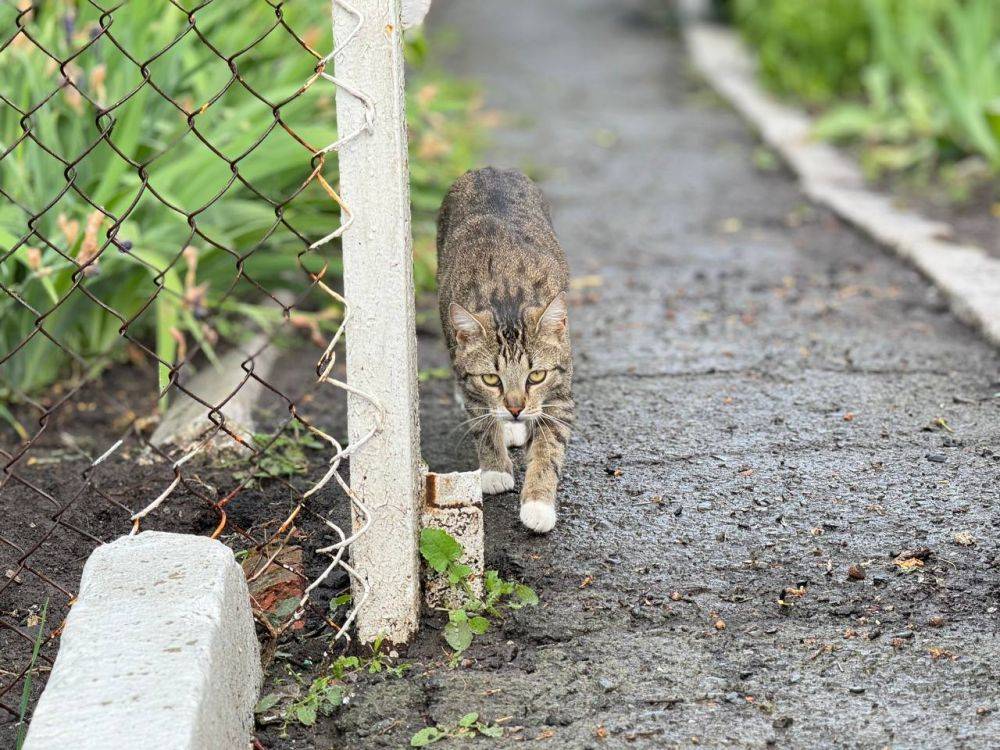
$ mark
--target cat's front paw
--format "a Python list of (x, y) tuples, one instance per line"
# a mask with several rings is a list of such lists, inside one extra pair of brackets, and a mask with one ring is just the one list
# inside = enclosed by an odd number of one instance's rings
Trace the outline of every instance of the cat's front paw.
[(520, 511), (520, 520), (525, 527), (537, 533), (547, 533), (553, 529), (556, 522), (556, 511), (554, 501), (546, 499), (533, 499), (525, 496), (522, 500)]
[(511, 473), (488, 470), (481, 471), (481, 481), (482, 493), (485, 495), (493, 495), (513, 490), (515, 483)]

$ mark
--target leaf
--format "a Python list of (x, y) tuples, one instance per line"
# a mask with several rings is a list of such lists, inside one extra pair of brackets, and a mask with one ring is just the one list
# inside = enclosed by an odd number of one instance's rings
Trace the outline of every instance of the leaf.
[(503, 736), (503, 728), (498, 725), (490, 725), (479, 723), (476, 726), (477, 731), (482, 735), (493, 738), (499, 738)]
[(896, 560), (895, 563), (902, 572), (909, 573), (924, 566), (924, 562), (922, 560), (915, 558), (908, 558), (901, 560)]
[(443, 573), (447, 568), (449, 564), (457, 560), (462, 555), (462, 547), (451, 535), (441, 529), (423, 528), (420, 535), (420, 553), (431, 567), (439, 573)]
[(526, 605), (535, 606), (540, 602), (537, 594), (531, 587), (523, 584), (517, 584), (514, 589), (514, 595)]
[(497, 571), (495, 570), (489, 570), (485, 572), (484, 581), (485, 586), (488, 592), (492, 592), (501, 586), (502, 582)]
[(349, 604), (352, 600), (352, 596), (350, 593), (346, 593), (339, 596), (331, 600), (330, 605), (330, 609), (332, 610), (344, 605)]
[(458, 726), (467, 728), (472, 726), (478, 721), (479, 715), (477, 712), (470, 712), (463, 716), (458, 722)]
[(471, 631), (477, 635), (482, 635), (488, 630), (490, 623), (485, 617), (477, 616), (469, 619), (468, 623)]
[(471, 644), (473, 637), (473, 633), (468, 622), (449, 622), (444, 629), (443, 634), (446, 641), (456, 653), (464, 652)]
[(436, 727), (427, 727), (415, 733), (411, 739), (410, 743), (411, 747), (425, 747), (443, 738), (446, 735)]
[(459, 563), (453, 563), (448, 568), (448, 575), (449, 583), (453, 585), (458, 583), (463, 580), (467, 579), (471, 575), (472, 571), (471, 567), (467, 565)]
[(323, 694), (323, 697), (325, 701), (335, 707), (339, 706), (343, 704), (343, 698), (344, 688), (339, 685), (334, 685), (326, 688)]
[(280, 702), (281, 696), (274, 693), (269, 693), (261, 698), (256, 705), (253, 712), (259, 714), (265, 712), (272, 708)]
[(317, 716), (317, 711), (315, 706), (308, 704), (303, 704), (296, 707), (295, 712), (295, 716), (298, 722), (306, 726), (311, 726), (315, 723)]

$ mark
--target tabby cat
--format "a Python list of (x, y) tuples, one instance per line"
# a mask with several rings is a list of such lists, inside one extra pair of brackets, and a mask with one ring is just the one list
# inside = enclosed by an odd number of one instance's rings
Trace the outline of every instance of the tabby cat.
[(459, 392), (469, 416), (467, 423), (477, 441), (483, 494), (497, 494), (514, 489), (513, 464), (507, 450), (509, 446), (526, 446), (526, 470), (521, 494), (520, 519), (527, 528), (539, 533), (549, 532), (556, 522), (556, 493), (575, 411), (571, 393), (572, 362), (567, 322), (568, 263), (553, 230), (549, 208), (537, 186), (520, 171), (485, 168), (466, 173), (452, 185), (439, 213), (437, 241), (440, 312)]

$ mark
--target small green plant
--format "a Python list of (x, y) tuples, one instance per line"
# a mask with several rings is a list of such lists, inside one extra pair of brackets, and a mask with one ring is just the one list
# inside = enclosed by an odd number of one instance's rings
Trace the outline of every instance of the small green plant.
[(491, 618), (502, 619), (505, 610), (509, 611), (539, 604), (538, 596), (532, 588), (519, 582), (504, 580), (495, 569), (486, 571), (483, 582), (485, 593), (483, 597), (476, 596), (469, 582), (471, 568), (460, 561), (463, 554), (463, 548), (455, 538), (441, 529), (426, 528), (421, 531), (420, 544), (420, 553), (430, 567), (447, 578), (449, 585), (460, 594), (462, 605), (443, 609), (449, 617), (443, 632), (444, 639), (454, 651), (453, 660), (470, 646), (475, 636), (484, 634), (491, 626)]
[[(335, 682), (335, 677), (331, 675), (324, 675), (312, 681), (305, 695), (290, 703), (284, 711), (284, 728), (294, 721), (306, 726), (312, 726), (316, 722), (318, 715), (328, 716), (343, 704), (345, 689), (343, 685)], [(280, 701), (280, 697), (273, 694), (263, 697), (257, 707), (258, 712), (262, 712), (275, 705)]]
[(481, 721), (477, 712), (471, 712), (461, 717), (456, 724), (441, 724), (423, 728), (414, 734), (410, 742), (410, 747), (425, 747), (445, 739), (454, 738), (473, 738), (480, 736), (495, 738), (503, 737), (503, 728), (495, 723), (488, 723)]
[(49, 599), (45, 598), (39, 617), (37, 633), (33, 646), (29, 667), (26, 673), (20, 700), (19, 711), (18, 729), (15, 744), (16, 750), (21, 750), (25, 740), (27, 729), (26, 717), (30, 701), (31, 688), (34, 669), (39, 656), (40, 650), (44, 637)]
[(240, 482), (249, 479), (258, 483), (279, 478), (288, 479), (305, 473), (309, 467), (309, 460), (306, 450), (320, 450), (327, 445), (293, 421), (290, 434), (282, 434), (276, 437), (266, 434), (255, 434), (252, 439), (255, 447), (263, 453), (258, 463), (247, 470), (234, 472), (233, 477)]
[(350, 674), (366, 670), (369, 674), (378, 674), (383, 673), (393, 677), (400, 677), (413, 666), (404, 662), (393, 664), (395, 658), (393, 654), (386, 654), (382, 652), (384, 636), (378, 636), (372, 645), (372, 653), (370, 657), (347, 656), (343, 655), (338, 657), (330, 666), (330, 672), (337, 679), (343, 679)]
[(311, 727), (319, 716), (329, 716), (345, 702), (346, 689), (345, 681), (360, 673), (383, 674), (392, 677), (401, 677), (412, 666), (406, 662), (395, 663), (395, 655), (382, 653), (383, 639), (380, 635), (372, 645), (371, 656), (339, 655), (327, 668), (324, 674), (312, 680), (307, 687), (301, 675), (289, 670), (292, 677), (300, 687), (299, 696), (290, 696), (279, 693), (270, 693), (262, 697), (255, 708), (255, 714), (260, 715), (279, 708), (282, 701), (288, 701), (279, 713), (282, 723), (282, 734), (286, 733), (288, 725), (296, 723)]
[(353, 599), (352, 593), (347, 593), (341, 594), (331, 599), (329, 603), (329, 608), (331, 615), (338, 609), (351, 603)]

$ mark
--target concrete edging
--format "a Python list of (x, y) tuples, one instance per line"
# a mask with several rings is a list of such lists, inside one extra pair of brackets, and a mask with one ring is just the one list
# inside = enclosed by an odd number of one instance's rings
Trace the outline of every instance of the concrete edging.
[[(439, 528), (451, 534), (463, 547), (462, 562), (471, 568), (470, 584), (473, 595), (483, 596), (483, 578), (485, 570), (485, 537), (482, 504), (481, 473), (479, 469), (472, 471), (441, 474), (430, 472), (425, 473), (421, 502), (422, 510), (421, 522), (422, 528)], [(457, 594), (444, 576), (423, 565), (423, 594), (425, 604), (430, 608), (461, 606), (463, 597)]]
[[(214, 406), (221, 404), (218, 413), (225, 421), (231, 431), (250, 441), (255, 430), (253, 410), (265, 390), (259, 381), (268, 379), (278, 359), (278, 351), (262, 333), (246, 345), (234, 348), (221, 358), (218, 365), (209, 364), (190, 378), (185, 387), (205, 402)], [(215, 426), (209, 416), (213, 410), (180, 391), (172, 389), (172, 402), (151, 437), (151, 443), (158, 447), (175, 446), (187, 449)], [(225, 432), (219, 432), (211, 442), (213, 448), (232, 449), (238, 446)], [(254, 378), (249, 378), (243, 364), (251, 359)]]
[(812, 200), (827, 207), (909, 261), (948, 297), (953, 312), (962, 320), (978, 328), (991, 343), (1000, 347), (1000, 259), (991, 257), (981, 248), (949, 242), (955, 231), (948, 224), (929, 220), (916, 213), (894, 206), (891, 195), (868, 188), (858, 165), (834, 147), (812, 139), (813, 122), (804, 112), (777, 101), (757, 84), (753, 59), (736, 33), (718, 25), (692, 20), (684, 23), (684, 36), (695, 66), (719, 94), (757, 128), (762, 138), (779, 153), (800, 179), (803, 191)]
[(174, 750), (247, 750), (253, 727), (253, 711), (262, 683), (260, 656), (244, 575), (231, 550), (220, 542), (205, 537), (149, 531), (96, 548), (84, 567), (78, 596), (66, 620), (55, 665), (31, 721), (24, 750), (130, 750), (134, 748), (170, 748)]

